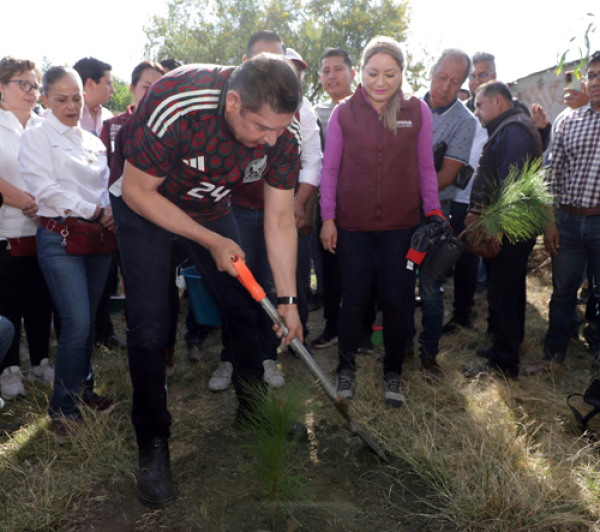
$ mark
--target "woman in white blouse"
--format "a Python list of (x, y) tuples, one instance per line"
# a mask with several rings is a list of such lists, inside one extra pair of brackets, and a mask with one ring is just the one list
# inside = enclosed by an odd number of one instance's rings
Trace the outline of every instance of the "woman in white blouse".
[(67, 253), (69, 236), (64, 239), (64, 228), (74, 218), (97, 223), (114, 231), (114, 227), (107, 189), (109, 171), (107, 165), (106, 150), (100, 139), (78, 127), (84, 105), (80, 76), (72, 68), (52, 67), (44, 74), (42, 81), (42, 102), (50, 111), (44, 121), (24, 133), (19, 154), (19, 165), (24, 179), (37, 203), (41, 224), (36, 233), (39, 264), (43, 272), (61, 320), (61, 330), (56, 354), (54, 391), (50, 403), (49, 413), (54, 422), (54, 431), (59, 436), (65, 436), (73, 431), (80, 416), (79, 407), (84, 405), (100, 413), (109, 413), (114, 407), (114, 401), (94, 394), (91, 357), (93, 344), (96, 309), (104, 287), (111, 258), (111, 254), (71, 254)]
[(0, 225), (0, 314), (6, 316), (14, 325), (15, 333), (5, 358), (0, 363), (0, 393), (4, 399), (9, 400), (25, 396), (24, 379), (20, 369), (19, 352), (22, 317), (24, 322), (29, 350), (30, 362), (29, 380), (43, 384), (51, 384), (54, 379), (54, 370), (48, 359), (48, 353), (51, 313), (51, 297), (37, 262), (35, 237), (37, 205), (19, 171), (18, 155), (22, 134), (43, 120), (31, 112), (37, 101), (40, 74), (32, 61), (16, 59), (9, 56), (0, 60), (0, 192), (4, 198), (3, 216)]

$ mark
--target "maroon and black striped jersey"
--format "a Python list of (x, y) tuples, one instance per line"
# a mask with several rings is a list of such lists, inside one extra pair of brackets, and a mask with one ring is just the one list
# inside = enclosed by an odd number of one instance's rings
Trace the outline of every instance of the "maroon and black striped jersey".
[(262, 178), (271, 186), (281, 189), (293, 189), (298, 174), (300, 149), (299, 126), (295, 118), (273, 147), (259, 145), (250, 149), (236, 140), (226, 122), (224, 113), (228, 79), (234, 68), (211, 65), (189, 65), (169, 73), (154, 84), (144, 97), (132, 120), (125, 148), (126, 159), (137, 168), (159, 178), (166, 178), (159, 189), (162, 194), (198, 222), (216, 219), (228, 213), (231, 208), (230, 194), (232, 189)]

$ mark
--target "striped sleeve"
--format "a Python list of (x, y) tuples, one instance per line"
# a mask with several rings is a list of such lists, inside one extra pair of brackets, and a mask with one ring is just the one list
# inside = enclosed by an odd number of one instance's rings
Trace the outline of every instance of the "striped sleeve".
[(125, 148), (125, 157), (130, 164), (143, 171), (158, 178), (164, 178), (182, 163), (181, 149), (192, 139), (192, 114), (205, 111), (213, 112), (218, 108), (221, 89), (191, 85), (189, 76), (164, 77), (152, 87), (143, 99), (138, 110), (134, 116)]

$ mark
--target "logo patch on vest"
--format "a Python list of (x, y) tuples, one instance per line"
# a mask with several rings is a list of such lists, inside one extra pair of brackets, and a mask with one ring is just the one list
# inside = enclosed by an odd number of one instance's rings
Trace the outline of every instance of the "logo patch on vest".
[(245, 168), (245, 175), (242, 183), (250, 183), (260, 180), (266, 168), (267, 164), (267, 155), (264, 155), (262, 158), (251, 161), (249, 165)]
[(413, 124), (411, 120), (398, 120), (397, 123), (397, 127), (400, 128), (409, 128), (413, 127)]

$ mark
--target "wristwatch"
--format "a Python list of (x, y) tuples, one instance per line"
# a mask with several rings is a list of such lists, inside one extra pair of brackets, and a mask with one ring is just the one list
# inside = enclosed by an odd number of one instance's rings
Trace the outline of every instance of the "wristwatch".
[(285, 297), (278, 297), (277, 300), (277, 305), (289, 305), (293, 304), (297, 305), (298, 301), (297, 297), (287, 296), (283, 296)]

